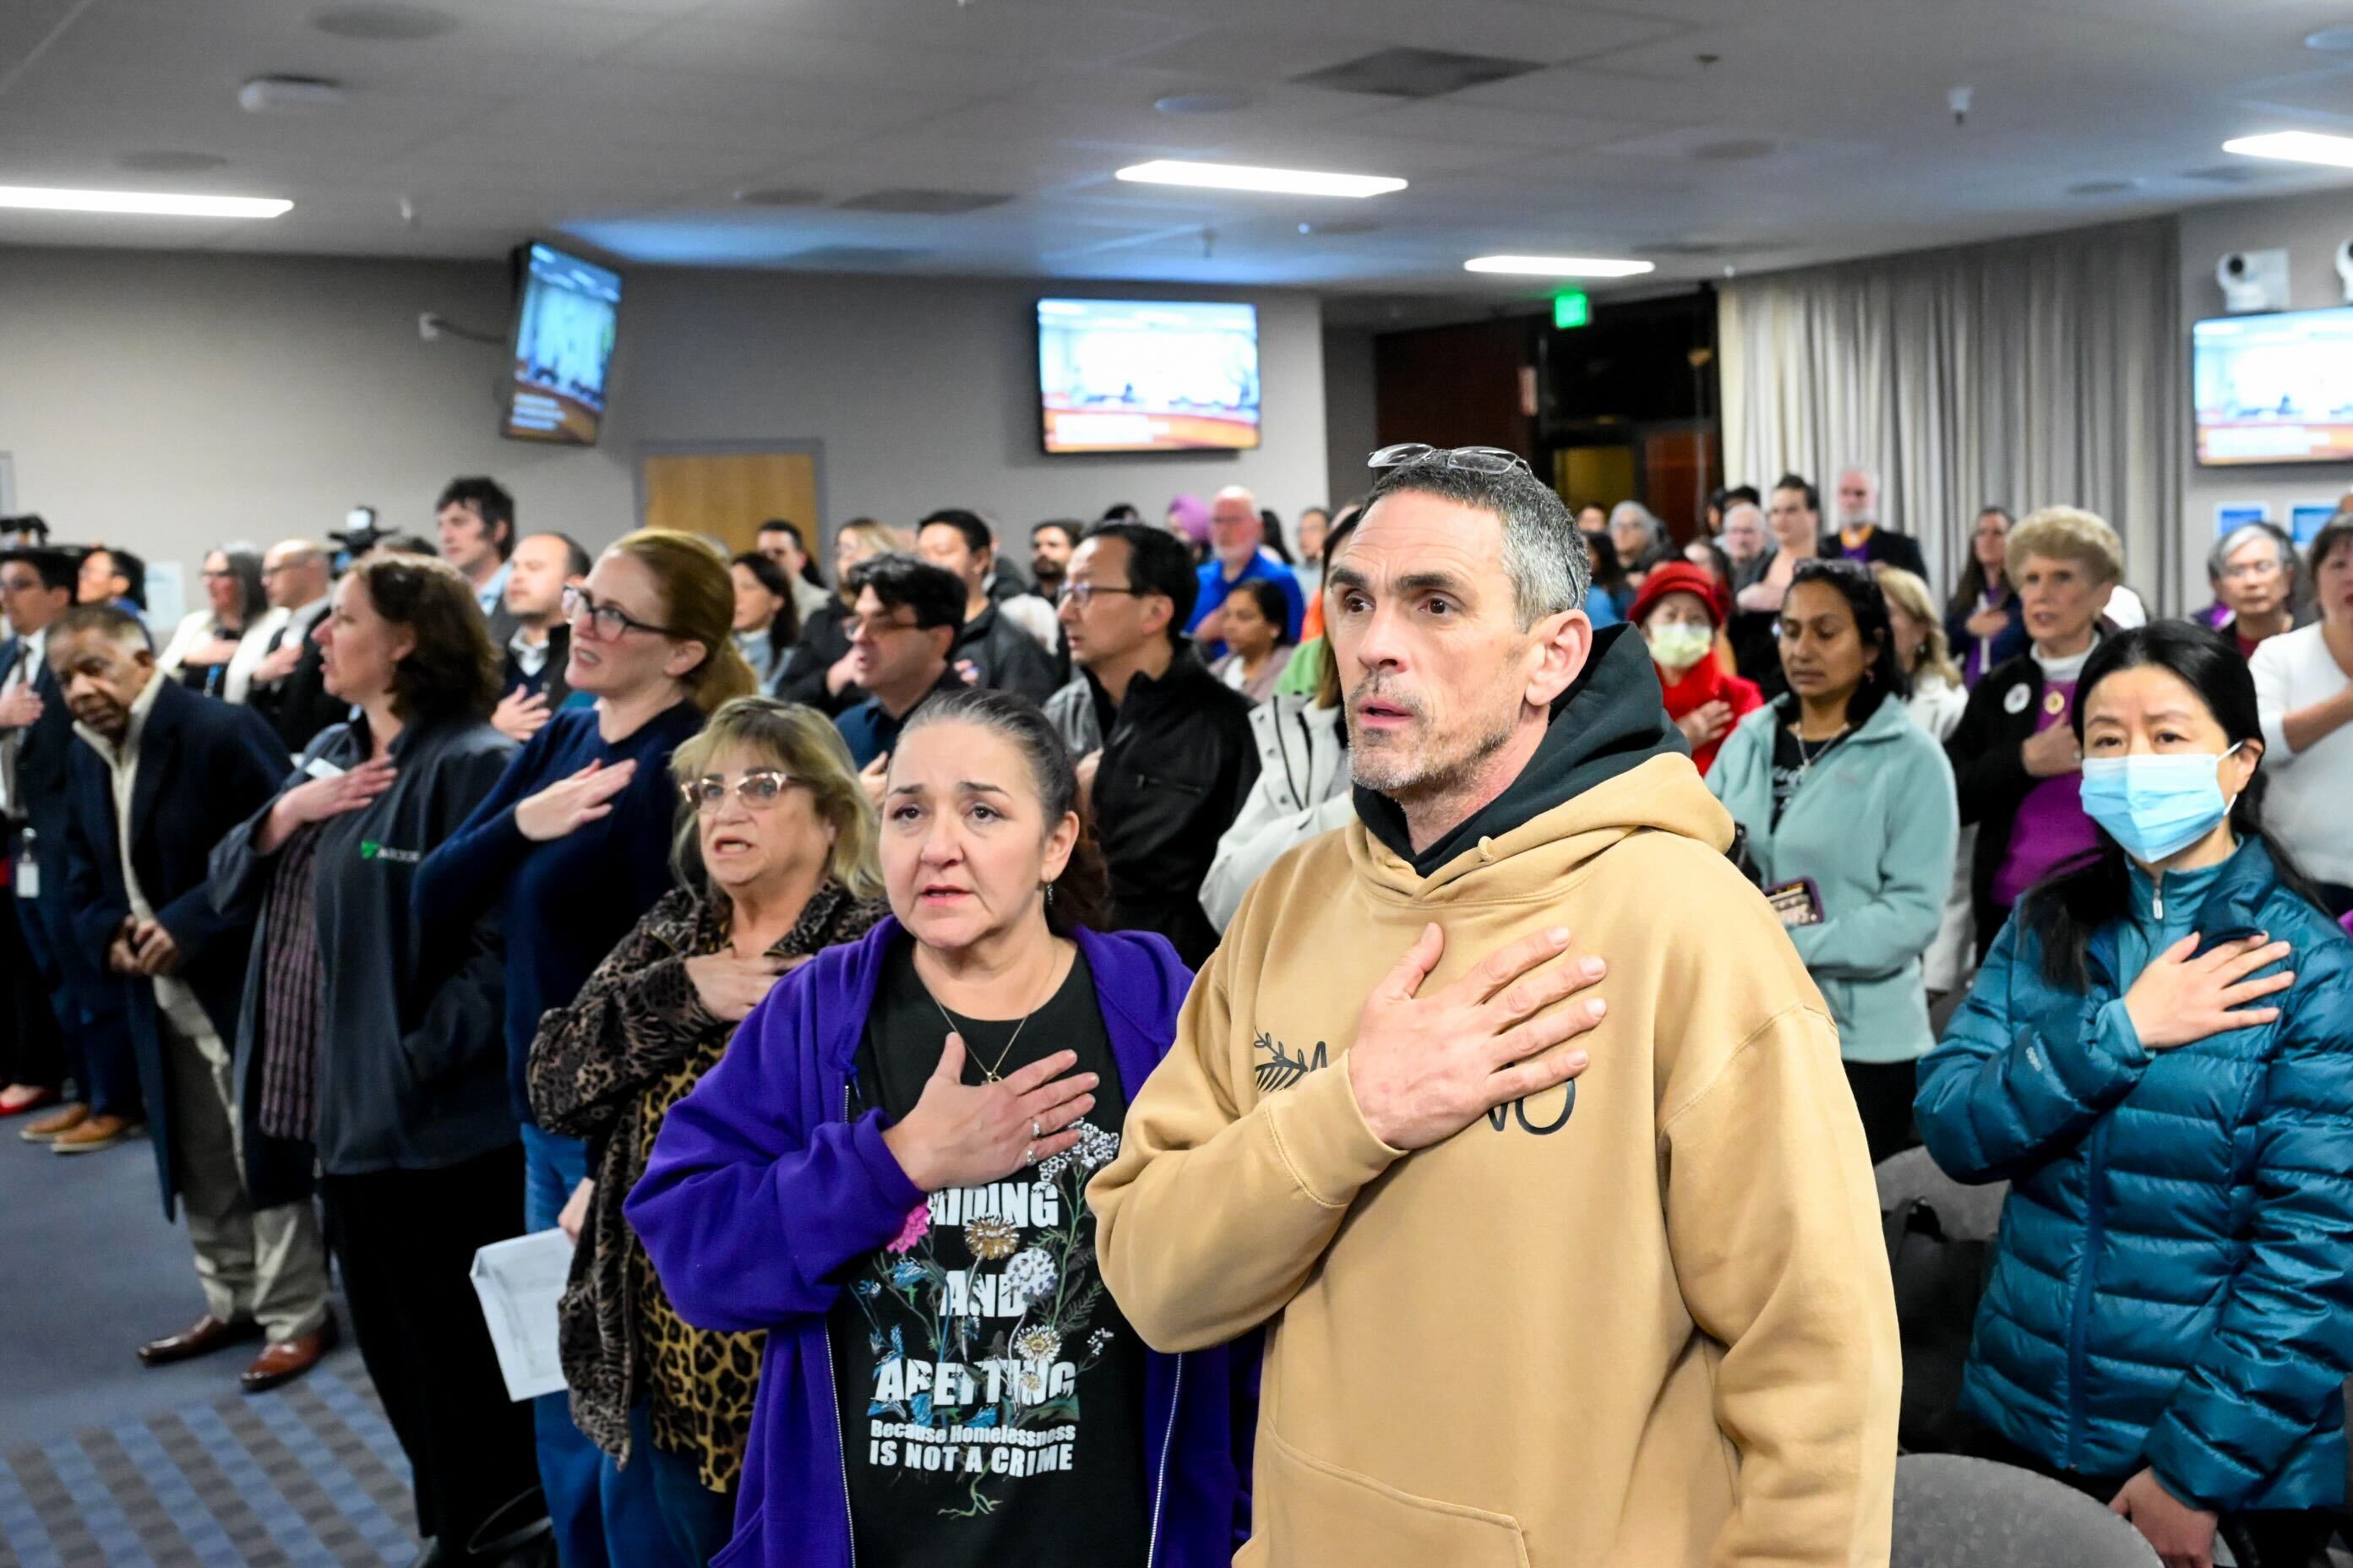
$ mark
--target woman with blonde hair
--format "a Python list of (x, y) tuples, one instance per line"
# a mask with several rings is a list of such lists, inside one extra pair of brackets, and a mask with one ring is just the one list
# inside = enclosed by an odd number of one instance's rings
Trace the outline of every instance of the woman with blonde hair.
[[(551, 1229), (586, 1176), (586, 1144), (532, 1123), (524, 1067), (543, 1015), (572, 1001), (598, 963), (673, 884), (668, 853), (679, 800), (668, 773), (673, 752), (702, 728), (707, 714), (754, 689), (754, 676), (733, 643), (734, 588), (726, 561), (711, 545), (682, 532), (647, 529), (606, 549), (586, 581), (563, 590), (570, 635), (566, 683), (595, 703), (557, 711), (519, 752), (491, 795), (417, 871), (414, 908), (428, 930), (473, 921), (487, 909), (504, 908), (508, 1098), (525, 1145), (525, 1230)], [(562, 1395), (549, 1394), (534, 1407), (540, 1469), (563, 1561), (660, 1568), (675, 1562), (643, 1466), (620, 1472), (574, 1426)]]
[(2008, 535), (2004, 574), (2017, 594), (2030, 642), (2029, 651), (1992, 668), (1973, 688), (1960, 720), (1945, 744), (1955, 773), (1962, 826), (1979, 827), (1972, 862), (1972, 901), (1978, 952), (1985, 952), (2024, 889), (2099, 847), (2097, 831), (2080, 804), (2080, 750), (2067, 717), (2082, 669), (2105, 629), (2103, 617), (2125, 576), (2122, 542), (2104, 519), (2077, 508), (2055, 505), (2031, 513)]
[[(1968, 699), (1962, 674), (1953, 658), (1945, 626), (1938, 620), (1931, 590), (1922, 577), (1901, 567), (1880, 562), (1871, 567), (1887, 602), (1898, 663), (1912, 684), (1906, 709), (1915, 723), (1940, 745), (1948, 739), (1959, 722)], [(1972, 862), (1976, 828), (1968, 826), (1960, 831), (1952, 887), (1947, 893), (1937, 935), (1922, 957), (1924, 982), (1932, 996), (1958, 990), (1973, 969)]]
[(825, 948), (860, 938), (885, 913), (877, 854), (877, 820), (837, 731), (815, 710), (756, 695), (731, 701), (674, 754), (670, 771), (691, 814), (678, 833), (672, 856), (681, 885), (662, 897), (602, 963), (570, 1005), (546, 1014), (529, 1058), (528, 1081), (535, 1117), (551, 1131), (587, 1140), (593, 1176), (584, 1218), (566, 1221), (578, 1244), (559, 1311), (561, 1345), (575, 1423), (609, 1456), (649, 1467), (659, 1512), (681, 1558), (702, 1568), (729, 1539), (765, 1336), (702, 1331), (681, 1321), (621, 1211), (670, 1110), (723, 1056), (736, 1027), (781, 976)]
[(802, 703), (834, 717), (864, 700), (866, 694), (856, 687), (850, 662), (850, 612), (857, 595), (849, 581), (852, 571), (870, 558), (905, 551), (895, 531), (873, 519), (860, 518), (841, 525), (835, 534), (835, 588), (827, 604), (810, 614), (801, 627), (797, 642), (785, 655), (769, 689), (785, 700)]

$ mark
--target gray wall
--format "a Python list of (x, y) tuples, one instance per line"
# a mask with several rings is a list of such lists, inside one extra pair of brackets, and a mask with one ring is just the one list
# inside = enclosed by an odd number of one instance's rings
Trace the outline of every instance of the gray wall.
[(420, 311), (502, 332), (510, 298), (505, 266), (108, 251), (0, 250), (0, 452), (14, 454), (16, 500), (73, 538), (101, 538), (185, 566), (192, 597), (197, 559), (211, 542), (325, 532), (355, 503), (376, 505), (386, 526), (430, 530), (433, 495), (452, 474), (489, 471), (514, 490), (522, 524), (564, 529), (595, 547), (635, 522), (634, 453), (640, 444), (819, 441), (828, 525), (863, 512), (903, 524), (940, 504), (973, 505), (1013, 531), (1050, 515), (1093, 516), (1113, 500), (1132, 500), (1155, 518), (1173, 494), (1246, 482), (1287, 519), (1327, 489), (1320, 306), (1311, 295), (1164, 286), (1051, 287), (1065, 293), (1253, 299), (1261, 307), (1264, 445), (1241, 455), (1048, 458), (1039, 450), (1033, 302), (1042, 286), (1029, 282), (631, 268), (605, 443), (593, 450), (547, 449), (496, 437), (501, 348), (417, 336)]
[[(2179, 216), (2179, 241), (2182, 272), (2181, 372), (2187, 382), (2192, 322), (2226, 313), (2213, 271), (2221, 256), (2232, 250), (2285, 247), (2290, 251), (2291, 309), (2337, 307), (2348, 302), (2333, 261), (2337, 246), (2353, 237), (2353, 192), (2340, 191), (2194, 209)], [(2216, 505), (2225, 502), (2269, 502), (2274, 521), (2286, 523), (2292, 505), (2336, 500), (2353, 489), (2353, 464), (2203, 468), (2196, 466), (2194, 439), (2185, 431), (2183, 494), (2184, 574), (2181, 604), (2193, 608), (2210, 602), (2203, 563), (2214, 537)]]

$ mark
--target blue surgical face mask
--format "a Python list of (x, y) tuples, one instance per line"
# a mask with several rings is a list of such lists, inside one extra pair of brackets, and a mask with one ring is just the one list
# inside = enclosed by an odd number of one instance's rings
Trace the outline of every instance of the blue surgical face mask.
[(2086, 758), (2082, 764), (2081, 801), (2084, 811), (2136, 860), (2150, 866), (2203, 839), (2225, 817), (2232, 804), (2224, 799), (2219, 779), (2219, 763), (2239, 748), (2235, 745), (2224, 752)]

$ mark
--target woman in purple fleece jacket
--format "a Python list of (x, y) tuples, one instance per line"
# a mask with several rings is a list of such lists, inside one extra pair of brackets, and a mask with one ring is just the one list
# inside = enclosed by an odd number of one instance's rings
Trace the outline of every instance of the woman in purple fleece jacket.
[(770, 1331), (733, 1540), (717, 1568), (849, 1568), (852, 1565), (1222, 1568), (1247, 1533), (1247, 1448), (1256, 1343), (1166, 1357), (1146, 1348), (1102, 1285), (1084, 1183), (1116, 1153), (1126, 1106), (1167, 1049), (1191, 976), (1162, 937), (1089, 929), (1106, 890), (1102, 863), (1082, 826), (1071, 760), (1036, 707), (1018, 697), (976, 689), (934, 699), (909, 724), (892, 758), (882, 811), (882, 866), (893, 914), (860, 943), (828, 950), (774, 987), (718, 1066), (670, 1114), (626, 1211), (681, 1317), (704, 1329)]

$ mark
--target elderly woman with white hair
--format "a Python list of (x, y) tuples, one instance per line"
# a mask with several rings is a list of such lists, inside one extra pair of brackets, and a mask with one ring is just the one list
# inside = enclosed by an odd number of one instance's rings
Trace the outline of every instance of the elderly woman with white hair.
[(2122, 542), (2104, 519), (2075, 507), (2047, 507), (2022, 520), (2008, 537), (2005, 574), (2020, 596), (2030, 641), (2029, 652), (1990, 669), (1975, 689), (1946, 747), (1955, 773), (1962, 825), (1978, 827), (1972, 869), (1972, 901), (1979, 955), (1989, 946), (2020, 895), (2048, 874), (2098, 849), (2098, 832), (2080, 804), (2081, 754), (2068, 714), (2082, 668), (2105, 628), (2103, 617), (2124, 576)]

